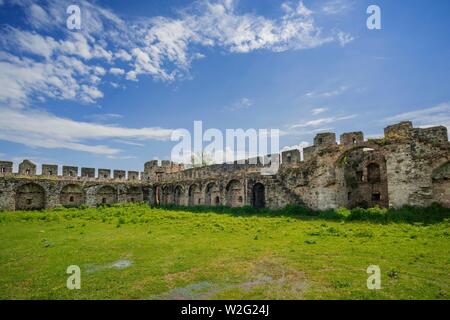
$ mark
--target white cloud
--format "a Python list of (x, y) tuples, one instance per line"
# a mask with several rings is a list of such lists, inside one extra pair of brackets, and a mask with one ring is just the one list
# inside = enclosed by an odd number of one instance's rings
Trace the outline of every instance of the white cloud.
[[(271, 19), (251, 13), (238, 14), (235, 1), (204, 1), (198, 1), (181, 12), (177, 18), (156, 17), (148, 20), (147, 28), (144, 26), (141, 38), (143, 39), (137, 51), (135, 47), (132, 53), (135, 58), (135, 73), (129, 75), (128, 79), (134, 79), (137, 74), (149, 74), (163, 80), (173, 80), (182, 72), (188, 69), (192, 60), (196, 59), (200, 54), (191, 48), (195, 45), (210, 47), (214, 46), (221, 47), (230, 52), (237, 53), (244, 53), (263, 49), (276, 52), (314, 48), (333, 41), (343, 44), (343, 39), (348, 41), (349, 37), (343, 37), (343, 33), (329, 32), (328, 36), (316, 23), (313, 17), (313, 12), (307, 8), (301, 1), (295, 6), (285, 3), (281, 5), (285, 14), (277, 19)], [(166, 60), (173, 68), (162, 68)]]
[(136, 81), (137, 81), (137, 72), (135, 71), (129, 71), (128, 73), (127, 71), (126, 78), (127, 80)]
[[(245, 13), (237, 11), (237, 2), (230, 0), (200, 0), (177, 12), (175, 18), (165, 17), (122, 19), (111, 11), (89, 1), (81, 0), (77, 2), (82, 9), (82, 30), (78, 32), (67, 31), (65, 24), (67, 4), (73, 4), (67, 0), (45, 0), (36, 5), (27, 0), (14, 0), (11, 4), (22, 10), (25, 23), (21, 28), (5, 26), (0, 28), (0, 108), (2, 112), (0, 131), (1, 139), (44, 148), (65, 148), (103, 154), (116, 154), (119, 150), (103, 145), (89, 145), (86, 140), (111, 138), (136, 139), (155, 139), (167, 133), (168, 129), (152, 128), (133, 129), (79, 122), (36, 111), (31, 107), (50, 99), (80, 101), (84, 103), (95, 103), (104, 96), (101, 86), (108, 70), (111, 74), (124, 75), (127, 80), (137, 81), (140, 75), (148, 75), (163, 81), (173, 81), (188, 75), (192, 61), (205, 57), (201, 50), (207, 47), (215, 47), (230, 53), (245, 53), (257, 50), (267, 50), (276, 52), (314, 48), (334, 41), (341, 43), (347, 39), (334, 30), (323, 30), (314, 19), (315, 13), (307, 8), (301, 1), (296, 4), (284, 3), (282, 7), (284, 13), (277, 18), (268, 18), (251, 12)], [(236, 110), (248, 108), (254, 103), (246, 97), (232, 106)]]
[(122, 49), (121, 49), (113, 55), (116, 55), (114, 56), (122, 60), (127, 61), (131, 61), (132, 57), (126, 50)]
[(84, 96), (82, 99), (86, 102), (92, 102), (95, 100), (103, 97), (103, 93), (100, 91), (95, 87), (90, 86), (86, 85), (82, 85), (81, 88), (85, 95)]
[(27, 20), (36, 28), (42, 28), (47, 27), (52, 24), (52, 21), (45, 10), (40, 6), (36, 4), (32, 3), (33, 4), (30, 4), (27, 11), (26, 10)]
[(117, 75), (121, 75), (125, 74), (125, 70), (124, 70), (120, 68), (112, 67), (114, 68), (110, 68), (109, 72), (112, 74)]
[(337, 31), (336, 33), (336, 37), (339, 43), (342, 47), (346, 46), (348, 43), (352, 42), (355, 38), (349, 34), (341, 31)]
[(312, 127), (316, 127), (321, 126), (325, 124), (329, 124), (334, 123), (340, 121), (351, 119), (355, 118), (358, 115), (349, 115), (347, 116), (322, 118), (311, 120), (297, 124), (290, 126), (291, 129), (301, 128)]
[(26, 58), (19, 58), (0, 52), (0, 88), (0, 101), (8, 105), (22, 106), (26, 105), (30, 102), (30, 98), (35, 94), (52, 98), (68, 100), (73, 100), (79, 98), (82, 100), (90, 100), (91, 98), (88, 91), (83, 90), (79, 83), (85, 83), (91, 81), (88, 76), (91, 69), (74, 58), (62, 57), (54, 62), (39, 62)]
[(119, 160), (135, 159), (138, 157), (134, 156), (122, 156), (108, 155), (107, 157), (108, 159)]
[(44, 58), (49, 59), (53, 55), (54, 51), (60, 44), (53, 38), (48, 36), (42, 36), (38, 34), (19, 30), (14, 28), (6, 28), (5, 32), (8, 32), (8, 36), (2, 39), (2, 43), (10, 48), (23, 51), (44, 57)]
[(250, 99), (245, 97), (234, 103), (230, 106), (226, 107), (226, 110), (229, 111), (237, 111), (241, 110), (248, 109), (253, 105), (253, 101)]
[(328, 108), (314, 108), (314, 110), (313, 108), (311, 112), (312, 114), (313, 115), (317, 115), (325, 112), (329, 110)]
[(323, 13), (329, 15), (333, 15), (340, 14), (347, 11), (354, 6), (354, 1), (350, 0), (329, 0), (325, 2), (325, 4), (321, 7)]
[(94, 67), (94, 72), (99, 75), (101, 76), (105, 75), (106, 71), (103, 67), (97, 66)]
[(123, 118), (123, 115), (118, 114), (114, 113), (107, 113), (103, 114), (95, 114), (86, 116), (85, 118), (90, 119), (96, 121), (102, 122), (119, 119)]
[(384, 122), (390, 124), (403, 121), (413, 121), (414, 124), (419, 126), (426, 127), (442, 125), (447, 126), (450, 130), (450, 102), (446, 102), (437, 105), (433, 107), (416, 110), (398, 114), (393, 116), (388, 117), (384, 119)]
[[(31, 55), (19, 57), (4, 51), (0, 51), (0, 84), (2, 88), (0, 92), (0, 101), (10, 106), (14, 105), (23, 107), (29, 104), (35, 95), (64, 100), (80, 100), (84, 102), (91, 103), (104, 96), (98, 86), (101, 82), (100, 76), (105, 74), (104, 68), (86, 63), (85, 59), (93, 56), (89, 53), (83, 53), (84, 49), (78, 52), (76, 56), (70, 52), (65, 43), (61, 43), (50, 37), (44, 37), (37, 34), (11, 29), (12, 33), (2, 39), (7, 47), (15, 47)], [(73, 42), (70, 46), (77, 46)], [(42, 57), (38, 59), (34, 55)]]
[(305, 94), (304, 97), (311, 98), (328, 98), (340, 95), (344, 93), (350, 89), (348, 86), (341, 86), (336, 89), (329, 91), (322, 92), (318, 92), (312, 91)]
[(145, 145), (145, 144), (138, 142), (130, 141), (121, 139), (117, 139), (113, 141), (124, 144), (133, 146), (144, 147)]
[(290, 146), (286, 146), (281, 149), (281, 152), (292, 150), (302, 150), (304, 148), (309, 146), (310, 144), (310, 143), (306, 141), (303, 141), (299, 143), (300, 144)]
[(160, 140), (169, 140), (172, 133), (172, 129), (165, 129), (156, 127), (152, 128), (131, 128), (93, 123), (83, 122), (79, 122), (65, 118), (58, 117), (44, 112), (34, 110), (22, 111), (24, 110), (4, 109), (0, 118), (0, 139), (23, 144), (33, 147), (52, 148), (62, 148), (98, 154), (112, 155), (116, 155), (122, 150), (107, 146), (103, 144), (97, 144), (91, 145), (86, 143), (93, 140), (102, 140), (112, 138), (117, 138), (140, 141), (153, 139)]
[(291, 146), (286, 146), (281, 149), (280, 153), (286, 151), (294, 150), (298, 150), (300, 151), (300, 155), (302, 162), (304, 158), (303, 155), (303, 149), (311, 145), (309, 144), (311, 143), (304, 141), (303, 141), (299, 143), (299, 144)]
[[(103, 64), (113, 64), (107, 68), (114, 74), (126, 74), (126, 79), (137, 81), (139, 75), (145, 74), (164, 81), (172, 81), (188, 73), (192, 61), (204, 57), (199, 48), (215, 46), (223, 48), (230, 52), (243, 53), (264, 49), (276, 52), (314, 48), (333, 41), (343, 44), (348, 43), (352, 37), (340, 31), (330, 30), (327, 35), (315, 22), (314, 15), (301, 1), (294, 5), (287, 3), (281, 4), (284, 14), (278, 18), (269, 18), (251, 13), (240, 13), (236, 10), (237, 2), (229, 0), (216, 1), (200, 0), (179, 11), (175, 18), (162, 17), (130, 19), (126, 21), (109, 10), (90, 2), (81, 0), (83, 32), (70, 32), (65, 28), (66, 8), (69, 1), (46, 0), (39, 4), (31, 4), (27, 1), (18, 1), (12, 2), (23, 9), (28, 23), (35, 31), (28, 31), (7, 27), (2, 29), (1, 44), (14, 56), (18, 50), (26, 55), (14, 60), (2, 61), (0, 72), (11, 73), (20, 68), (18, 79), (13, 78), (5, 94), (0, 93), (0, 99), (22, 105), (30, 102), (29, 97), (39, 92), (39, 96), (62, 99), (78, 99), (91, 104), (102, 97), (100, 85), (103, 73), (97, 72), (100, 60)], [(116, 60), (127, 62), (130, 69), (115, 65)], [(55, 36), (41, 35), (52, 31)], [(33, 73), (32, 77), (25, 77), (24, 73)], [(91, 77), (88, 73), (95, 73), (96, 77)], [(67, 61), (61, 66), (62, 61)]]

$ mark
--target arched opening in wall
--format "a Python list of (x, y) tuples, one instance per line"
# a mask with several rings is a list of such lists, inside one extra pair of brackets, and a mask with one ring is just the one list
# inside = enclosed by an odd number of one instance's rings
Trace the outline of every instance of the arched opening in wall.
[(138, 187), (130, 187), (129, 189), (128, 187), (126, 198), (127, 196), (127, 202), (143, 202), (143, 197), (144, 199), (142, 188)]
[(170, 186), (166, 186), (162, 188), (162, 204), (165, 205), (169, 205), (173, 203), (172, 196), (172, 191)]
[(342, 153), (336, 163), (336, 182), (340, 187), (338, 190), (338, 204), (349, 208), (360, 207), (364, 208), (377, 206), (382, 207), (389, 207), (386, 161), (383, 150), (371, 145), (359, 145)]
[(217, 205), (215, 202), (215, 198), (217, 198), (218, 197), (220, 193), (216, 183), (212, 182), (206, 186), (205, 193), (205, 205), (211, 206), (213, 205)]
[(264, 208), (265, 206), (265, 189), (264, 185), (260, 183), (256, 183), (253, 187), (252, 198), (252, 206), (256, 208)]
[(181, 206), (183, 203), (182, 198), (183, 194), (183, 190), (181, 186), (176, 186), (174, 190), (174, 202), (176, 206)]
[(450, 161), (445, 163), (437, 168), (432, 172), (432, 193), (433, 201), (440, 204), (445, 207), (450, 208)]
[(15, 203), (15, 210), (39, 210), (45, 208), (45, 192), (44, 188), (37, 184), (33, 183), (29, 183), (18, 187), (16, 190)]
[(243, 206), (244, 202), (244, 189), (242, 184), (237, 180), (231, 180), (226, 187), (226, 205), (232, 207), (238, 207)]
[(102, 186), (97, 190), (96, 197), (96, 203), (99, 204), (104, 204), (108, 205), (113, 204), (117, 202), (117, 191), (114, 187), (110, 186)]
[(215, 206), (219, 206), (220, 204), (220, 198), (221, 197), (217, 196), (215, 198)]
[(380, 165), (376, 163), (370, 163), (367, 167), (367, 179), (370, 184), (379, 183), (381, 180), (381, 174)]
[(201, 191), (199, 186), (195, 184), (189, 187), (188, 196), (188, 205), (191, 206), (200, 205), (201, 203)]
[(70, 184), (65, 186), (61, 189), (60, 198), (60, 203), (62, 206), (69, 207), (77, 207), (82, 205), (85, 203), (85, 199), (83, 190), (81, 186), (76, 184)]

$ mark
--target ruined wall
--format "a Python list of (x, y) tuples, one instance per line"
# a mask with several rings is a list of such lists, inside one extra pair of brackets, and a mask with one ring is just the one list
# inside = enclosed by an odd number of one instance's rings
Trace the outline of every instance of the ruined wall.
[(60, 195), (60, 204), (67, 207), (78, 207), (84, 204), (85, 203), (84, 196), (84, 192), (81, 186), (76, 184), (69, 184), (64, 186), (61, 190)]
[(11, 174), (13, 171), (13, 162), (7, 161), (0, 161), (0, 175), (4, 175)]
[[(355, 207), (361, 207), (365, 208), (377, 206), (386, 207), (389, 205), (388, 196), (387, 175), (386, 160), (382, 152), (367, 148), (359, 148), (351, 151), (346, 154), (337, 165), (336, 169), (340, 171), (342, 184), (341, 192), (345, 192), (341, 197), (340, 202), (343, 206), (352, 208)], [(343, 198), (347, 200), (342, 201)]]
[(388, 134), (391, 138), (383, 141), (385, 150), (387, 150), (387, 168), (389, 199), (389, 205), (393, 207), (400, 207), (406, 204), (416, 206), (428, 206), (437, 201), (443, 203), (438, 199), (434, 198), (433, 193), (433, 182), (432, 175), (434, 170), (446, 162), (450, 160), (448, 137), (445, 141), (443, 137), (447, 131), (445, 127), (438, 127), (423, 129), (417, 128), (413, 128), (409, 125), (409, 132), (404, 129), (411, 123), (403, 123), (397, 127), (393, 126), (389, 127)]
[(36, 165), (30, 161), (28, 160), (24, 160), (23, 162), (19, 164), (19, 173), (20, 175), (35, 176), (36, 174)]
[(54, 176), (58, 175), (58, 167), (57, 165), (53, 165), (45, 164), (43, 165), (42, 166), (42, 175), (45, 176)]
[(443, 164), (435, 169), (432, 174), (432, 192), (434, 202), (442, 203), (445, 207), (450, 207), (450, 161)]
[(78, 176), (78, 167), (62, 166), (62, 175), (58, 175), (58, 165), (42, 165), (42, 175), (36, 175), (36, 166), (30, 160), (24, 160), (19, 166), (19, 172), (12, 173), (12, 162), (0, 162), (0, 166), (4, 166), (9, 169), (0, 176), (0, 210), (38, 210), (60, 206), (71, 207), (78, 207), (83, 205), (92, 206), (103, 204), (112, 204), (120, 202), (144, 202), (144, 191), (148, 189), (148, 185), (139, 180), (139, 172), (129, 172), (131, 180), (124, 179), (125, 171), (115, 170), (115, 178), (110, 178), (110, 169), (99, 169), (97, 178), (94, 168), (81, 168), (81, 176)]
[[(57, 165), (42, 165), (42, 175), (36, 177), (36, 165), (25, 159), (19, 166), (19, 172), (12, 173), (12, 162), (0, 161), (0, 210), (22, 210), (51, 208), (61, 205), (69, 207), (90, 206), (128, 202), (146, 202), (152, 205), (223, 205), (238, 207), (247, 205), (259, 208), (278, 208), (291, 204), (305, 205), (311, 208), (320, 210), (341, 207), (400, 207), (405, 205), (428, 206), (435, 202), (450, 207), (450, 146), (446, 127), (414, 128), (409, 121), (386, 127), (384, 138), (365, 140), (362, 132), (343, 133), (338, 144), (334, 133), (320, 133), (314, 139), (314, 145), (304, 149), (302, 161), (299, 150), (289, 150), (285, 152), (242, 162), (228, 163), (187, 169), (182, 165), (167, 161), (159, 162), (155, 160), (145, 163), (143, 172), (118, 170), (103, 169), (99, 169), (96, 177), (94, 168), (81, 168), (81, 176), (78, 176), (78, 167), (64, 166), (59, 177)], [(277, 173), (268, 170), (272, 162), (279, 163), (281, 157), (281, 165)]]

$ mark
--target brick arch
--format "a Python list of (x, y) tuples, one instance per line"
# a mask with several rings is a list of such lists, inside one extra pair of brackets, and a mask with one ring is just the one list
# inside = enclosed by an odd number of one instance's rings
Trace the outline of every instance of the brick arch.
[(77, 207), (84, 204), (85, 202), (85, 195), (82, 186), (78, 184), (74, 184), (73, 183), (65, 185), (61, 188), (60, 195), (60, 204), (66, 207)]
[(143, 189), (139, 187), (135, 186), (131, 186), (127, 188), (126, 193), (126, 201), (129, 202), (142, 202), (144, 198), (143, 191)]
[(202, 197), (201, 186), (198, 184), (194, 183), (189, 186), (188, 193), (188, 205), (190, 206), (201, 205), (202, 203)]
[(15, 190), (15, 210), (40, 210), (45, 208), (46, 200), (46, 193), (44, 187), (36, 183), (25, 183), (18, 186)]
[(118, 199), (117, 194), (117, 189), (114, 187), (109, 185), (105, 185), (100, 187), (99, 187), (96, 192), (96, 204), (112, 204), (117, 203)]
[(342, 166), (344, 159), (352, 152), (361, 149), (368, 148), (373, 149), (376, 151), (382, 151), (382, 148), (377, 144), (373, 142), (367, 141), (364, 142), (351, 145), (347, 148), (341, 152), (335, 163), (336, 166)]
[(178, 206), (180, 206), (184, 204), (184, 188), (180, 185), (176, 185), (173, 192), (174, 204)]
[(207, 183), (205, 187), (205, 205), (212, 206), (216, 206), (220, 205), (222, 200), (221, 197), (220, 187), (217, 183), (212, 181), (212, 182)]
[[(387, 172), (386, 153), (382, 152), (381, 148), (373, 143), (364, 142), (357, 145), (353, 145), (340, 154), (335, 167), (335, 171), (336, 182), (339, 187), (337, 190), (337, 199), (338, 205), (349, 207), (371, 207), (375, 206), (386, 207), (389, 205), (389, 201), (387, 177)], [(374, 150), (371, 152), (363, 152), (363, 148), (369, 148)]]
[(161, 192), (162, 197), (161, 200), (161, 204), (166, 205), (174, 204), (173, 203), (173, 195), (172, 186), (170, 185), (166, 185), (162, 187)]
[(227, 184), (225, 189), (226, 193), (226, 205), (232, 207), (239, 207), (244, 205), (245, 203), (245, 193), (244, 186), (242, 182), (236, 179), (231, 179)]

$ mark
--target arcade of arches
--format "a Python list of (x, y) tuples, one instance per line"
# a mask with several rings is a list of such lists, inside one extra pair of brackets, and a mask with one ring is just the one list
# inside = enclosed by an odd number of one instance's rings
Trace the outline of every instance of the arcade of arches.
[(45, 192), (44, 188), (37, 184), (33, 183), (28, 183), (20, 186), (16, 189), (15, 204), (15, 210), (39, 210), (45, 208)]

